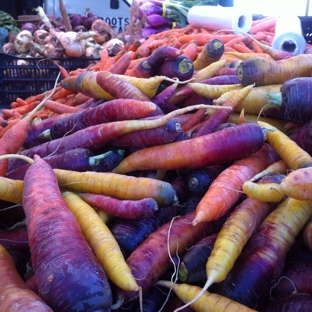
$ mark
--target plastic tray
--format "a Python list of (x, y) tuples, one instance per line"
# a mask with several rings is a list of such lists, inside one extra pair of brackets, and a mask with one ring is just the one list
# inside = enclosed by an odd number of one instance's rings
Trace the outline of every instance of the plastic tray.
[[(78, 69), (79, 68), (86, 68), (91, 63), (99, 61), (95, 59), (79, 58), (45, 59), (41, 58), (21, 58), (6, 54), (0, 52), (0, 108), (6, 108), (10, 107), (11, 102), (15, 101), (18, 96), (23, 99), (53, 89), (57, 77), (59, 73), (59, 67), (54, 63), (54, 61), (69, 71)], [(18, 65), (22, 61), (27, 63), (24, 65)]]

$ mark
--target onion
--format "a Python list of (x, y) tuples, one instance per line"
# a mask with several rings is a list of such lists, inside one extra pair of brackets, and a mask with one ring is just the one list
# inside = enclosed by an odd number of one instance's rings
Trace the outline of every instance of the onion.
[(15, 55), (17, 53), (15, 47), (14, 43), (12, 42), (8, 42), (4, 44), (2, 48), (2, 52), (6, 54), (13, 55)]
[(97, 33), (97, 34), (98, 35), (94, 36), (94, 40), (98, 43), (101, 44), (111, 39), (113, 35), (115, 38), (117, 35), (113, 29), (112, 30), (111, 26), (101, 19), (97, 19), (92, 23), (91, 30)]
[(84, 32), (88, 30), (82, 25), (78, 25), (72, 29), (74, 30), (72, 31), (79, 32)]
[(69, 14), (69, 17), (71, 25), (73, 29), (78, 26), (82, 26), (83, 22), (83, 19), (81, 15), (79, 14)]
[(66, 55), (69, 57), (80, 57), (84, 55), (85, 53), (86, 46), (85, 41), (86, 38), (93, 37), (97, 33), (89, 31), (91, 32), (89, 32), (77, 33), (73, 31), (68, 31), (66, 32), (57, 34), (57, 37), (61, 43), (65, 50)]
[(121, 50), (124, 48), (124, 42), (119, 39), (115, 38), (114, 38), (103, 44), (103, 47), (107, 49), (110, 56), (111, 55), (115, 55)]
[(31, 34), (35, 34), (34, 33), (37, 29), (36, 25), (34, 23), (28, 22), (24, 24), (23, 24), (20, 30), (27, 30), (31, 32)]
[(18, 54), (27, 54), (32, 46), (33, 42), (33, 37), (30, 31), (28, 30), (21, 30), (16, 36), (14, 40), (14, 45), (16, 50)]
[(33, 37), (34, 42), (36, 42), (38, 44), (42, 45), (46, 42), (46, 38), (51, 35), (49, 33), (49, 32), (43, 29), (39, 29), (34, 32)]

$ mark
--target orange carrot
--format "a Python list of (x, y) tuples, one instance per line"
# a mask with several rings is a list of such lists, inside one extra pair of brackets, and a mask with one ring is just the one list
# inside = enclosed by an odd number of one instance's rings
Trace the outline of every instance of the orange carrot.
[(103, 49), (101, 52), (100, 56), (99, 69), (97, 70), (103, 70), (106, 63), (109, 57), (108, 51), (107, 49)]
[(48, 100), (44, 103), (44, 107), (48, 109), (52, 112), (59, 114), (68, 113), (72, 113), (83, 110), (84, 109), (78, 106), (71, 106), (57, 102), (57, 101)]
[(265, 144), (259, 151), (247, 157), (235, 162), (219, 174), (219, 175), (213, 182), (208, 190), (202, 198), (196, 208), (196, 214), (193, 223), (194, 226), (200, 222), (215, 220), (226, 214), (229, 210), (242, 195), (242, 186), (245, 181), (253, 177), (254, 175), (263, 170), (269, 165), (278, 160), (279, 156), (269, 144)]
[(2, 138), (5, 134), (7, 132), (17, 123), (20, 121), (20, 118), (13, 118), (8, 120), (6, 125), (2, 130), (1, 128), (0, 134), (0, 138)]
[(51, 98), (53, 100), (57, 100), (61, 98), (66, 98), (67, 96), (72, 94), (74, 92), (71, 90), (67, 90), (63, 88), (61, 88), (61, 89), (53, 94)]
[[(45, 100), (50, 99), (48, 98), (54, 94), (50, 92), (50, 95), (33, 109), (32, 111), (22, 118), (3, 135), (0, 139), (0, 155), (10, 154), (14, 154), (18, 152), (22, 146), (27, 136), (27, 133), (32, 120), (36, 112), (44, 106)], [(8, 165), (8, 159), (0, 160), (0, 176), (5, 176), (7, 171)]]
[(256, 34), (257, 33), (262, 32), (271, 28), (272, 26), (275, 27), (277, 17), (273, 16), (269, 16), (267, 17), (266, 17), (257, 21), (253, 21), (252, 25), (249, 32), (252, 34)]
[(198, 46), (196, 42), (192, 41), (193, 42), (189, 42), (186, 46), (182, 48), (182, 52), (183, 51), (181, 55), (186, 56), (191, 60), (194, 61), (197, 57)]

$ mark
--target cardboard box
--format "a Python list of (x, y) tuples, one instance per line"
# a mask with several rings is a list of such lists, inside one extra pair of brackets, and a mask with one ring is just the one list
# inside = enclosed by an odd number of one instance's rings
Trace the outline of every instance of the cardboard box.
[[(116, 32), (122, 32), (129, 23), (131, 1), (123, 0), (89, 0), (85, 1), (69, 0), (64, 0), (64, 4), (68, 13), (77, 13), (83, 15), (86, 11), (86, 7), (90, 8), (91, 12), (99, 16), (103, 17), (104, 21), (112, 26)], [(53, 15), (60, 16), (59, 7), (59, 0), (44, 0), (43, 6), (44, 10), (47, 15)]]

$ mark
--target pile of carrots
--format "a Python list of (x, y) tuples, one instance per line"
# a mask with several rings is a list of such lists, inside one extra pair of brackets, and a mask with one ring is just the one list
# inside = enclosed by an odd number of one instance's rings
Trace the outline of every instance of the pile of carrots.
[[(12, 311), (17, 303), (19, 311), (265, 311), (300, 311), (312, 305), (311, 277), (312, 239), (312, 197), (309, 191), (312, 180), (311, 131), (308, 113), (296, 114), (303, 111), (298, 94), (298, 108), (291, 111), (285, 102), (277, 102), (286, 90), (286, 82), (311, 84), (312, 55), (308, 43), (305, 54), (296, 55), (272, 49), (276, 17), (266, 17), (253, 22), (249, 34), (238, 34), (226, 29), (217, 32), (191, 25), (151, 35), (142, 42), (137, 41), (126, 44), (123, 50), (112, 56), (104, 49), (98, 63), (69, 72), (60, 67), (60, 76), (52, 89), (25, 99), (17, 98), (10, 107), (2, 110), (0, 117), (0, 197), (3, 215), (0, 233), (0, 311)], [(177, 60), (177, 67), (165, 68)], [(190, 80), (182, 75), (191, 73)]]

